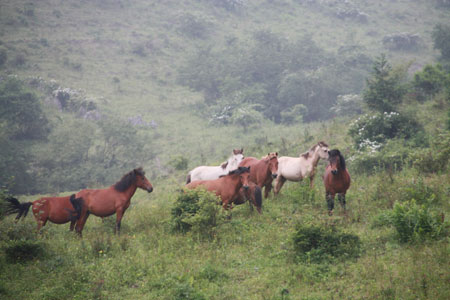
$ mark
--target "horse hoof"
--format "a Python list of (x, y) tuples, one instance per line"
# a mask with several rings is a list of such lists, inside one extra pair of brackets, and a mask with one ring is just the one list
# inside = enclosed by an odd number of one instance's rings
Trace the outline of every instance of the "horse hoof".
[(328, 215), (331, 216), (333, 215), (333, 213), (330, 209), (330, 211), (328, 211)]

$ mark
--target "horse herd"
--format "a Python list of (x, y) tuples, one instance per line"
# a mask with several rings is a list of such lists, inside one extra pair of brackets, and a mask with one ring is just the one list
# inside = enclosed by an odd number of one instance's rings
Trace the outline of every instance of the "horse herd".
[[(330, 150), (325, 142), (319, 142), (298, 157), (278, 156), (278, 152), (273, 152), (260, 159), (253, 157), (244, 157), (242, 148), (233, 150), (232, 155), (227, 161), (219, 166), (199, 166), (188, 173), (185, 189), (192, 189), (201, 187), (216, 194), (220, 199), (224, 209), (230, 210), (233, 204), (238, 205), (247, 201), (261, 213), (262, 207), (262, 191), (264, 187), (264, 198), (268, 197), (272, 189), (272, 184), (274, 180), (273, 194), (277, 196), (286, 180), (293, 181), (301, 181), (305, 178), (310, 178), (310, 186), (312, 187), (319, 159), (329, 160), (323, 177), (329, 216), (333, 211), (335, 194), (345, 212), (345, 194), (350, 185), (350, 176), (346, 168), (344, 158), (338, 150)], [(44, 197), (32, 202), (20, 203), (15, 197), (8, 197), (6, 214), (17, 213), (16, 220), (26, 216), (31, 206), (36, 220), (38, 232), (49, 221), (58, 224), (70, 223), (70, 231), (75, 230), (80, 236), (90, 213), (101, 218), (116, 214), (115, 232), (120, 234), (121, 220), (137, 188), (145, 190), (150, 193), (153, 189), (142, 168), (138, 168), (129, 172), (113, 185), (104, 189), (84, 189), (70, 196), (60, 197)]]

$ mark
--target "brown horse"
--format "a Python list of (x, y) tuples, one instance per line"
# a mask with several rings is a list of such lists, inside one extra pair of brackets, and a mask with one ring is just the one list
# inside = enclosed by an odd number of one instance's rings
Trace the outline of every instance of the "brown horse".
[(261, 188), (265, 187), (264, 198), (267, 198), (272, 188), (272, 183), (273, 179), (277, 177), (278, 167), (278, 152), (268, 153), (268, 155), (260, 160), (253, 157), (248, 157), (242, 160), (239, 166), (250, 167), (251, 165), (250, 177), (250, 181), (254, 182), (258, 186)]
[(331, 217), (334, 206), (334, 198), (337, 193), (340, 204), (346, 214), (346, 202), (345, 198), (346, 192), (350, 186), (351, 179), (348, 171), (347, 171), (344, 157), (341, 154), (339, 150), (336, 149), (329, 151), (329, 163), (326, 168), (323, 178), (326, 192), (326, 198), (328, 209), (328, 213)]
[(223, 209), (231, 209), (233, 200), (235, 198), (241, 187), (248, 190), (249, 186), (250, 167), (238, 167), (238, 169), (231, 171), (226, 175), (214, 180), (205, 180), (193, 181), (186, 185), (186, 188), (190, 189), (194, 189), (200, 186), (205, 187), (208, 191), (215, 192), (215, 194), (221, 198)]
[(105, 217), (116, 214), (116, 220), (115, 233), (120, 234), (120, 229), (122, 217), (130, 204), (130, 200), (138, 187), (152, 193), (153, 188), (151, 184), (145, 176), (145, 173), (142, 168), (138, 168), (131, 171), (123, 176), (118, 182), (106, 189), (86, 189), (81, 191), (76, 194), (76, 197), (81, 197), (85, 204), (82, 211), (81, 216), (77, 222), (76, 226), (76, 230), (80, 235), (90, 213), (100, 217)]
[(37, 222), (37, 232), (45, 225), (47, 221), (58, 224), (62, 224), (70, 222), (70, 230), (73, 231), (75, 223), (80, 217), (83, 205), (83, 202), (81, 198), (75, 198), (75, 194), (70, 196), (60, 197), (44, 197), (32, 202), (20, 203), (17, 199), (12, 197), (6, 198), (7, 203), (6, 214), (19, 213), (16, 217), (17, 222), (22, 217), (26, 217), (28, 212), (31, 205), (33, 213)]

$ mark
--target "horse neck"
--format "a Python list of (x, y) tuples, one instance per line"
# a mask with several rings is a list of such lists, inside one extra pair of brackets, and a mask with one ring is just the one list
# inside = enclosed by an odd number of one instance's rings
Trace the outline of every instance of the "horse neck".
[(320, 159), (319, 152), (318, 154), (319, 148), (318, 146), (314, 151), (311, 159), (311, 163), (314, 169), (317, 166)]
[(228, 184), (226, 185), (230, 185), (235, 187), (235, 190), (239, 190), (241, 188), (242, 184), (240, 179), (240, 175), (238, 174), (234, 174), (232, 175), (231, 175), (223, 177), (225, 182)]
[(231, 171), (235, 169), (237, 169), (238, 165), (239, 164), (233, 164), (234, 160), (233, 161), (233, 157), (232, 157), (228, 159), (226, 168), (224, 169), (227, 171)]
[(134, 183), (130, 185), (125, 191), (121, 192), (122, 193), (125, 195), (126, 195), (127, 200), (129, 201), (131, 198), (135, 193), (137, 189), (137, 187), (136, 183)]

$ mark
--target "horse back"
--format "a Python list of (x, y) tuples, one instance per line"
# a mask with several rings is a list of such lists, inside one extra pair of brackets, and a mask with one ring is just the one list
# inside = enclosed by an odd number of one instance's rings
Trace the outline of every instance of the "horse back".
[(63, 224), (69, 222), (71, 219), (74, 208), (70, 200), (70, 196), (64, 196), (62, 197), (44, 197), (37, 200), (33, 202), (33, 207), (32, 209), (36, 219), (43, 220), (47, 219), (54, 223), (59, 224)]

